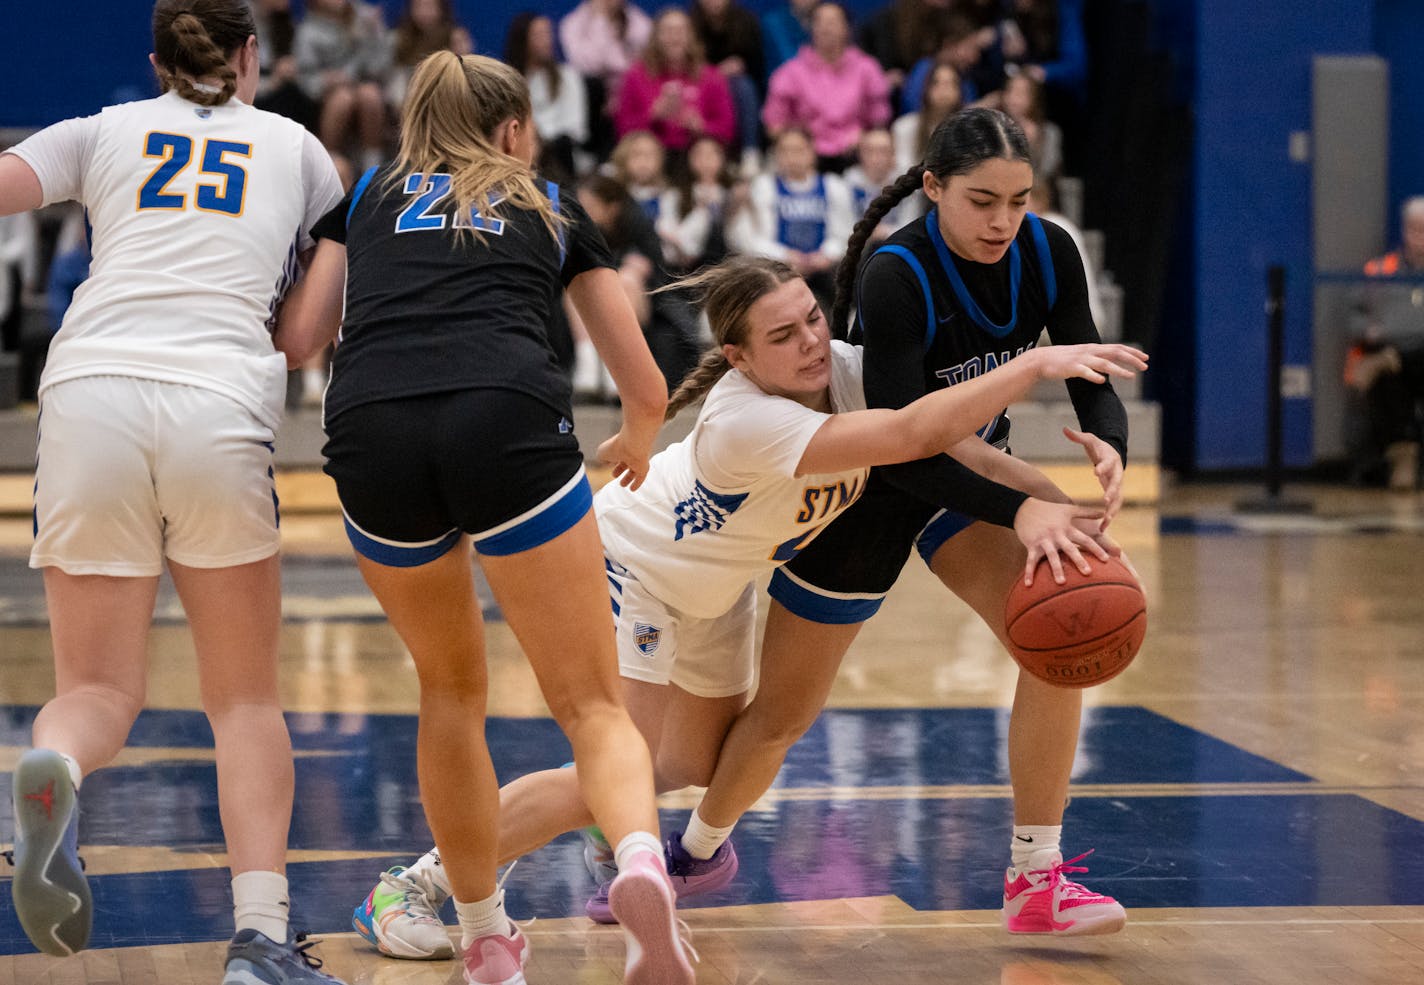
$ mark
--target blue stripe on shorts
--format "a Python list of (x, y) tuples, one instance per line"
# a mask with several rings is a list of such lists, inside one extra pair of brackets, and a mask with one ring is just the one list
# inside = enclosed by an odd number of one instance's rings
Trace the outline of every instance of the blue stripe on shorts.
[(941, 509), (929, 522), (916, 538), (916, 548), (922, 558), (927, 565), (931, 564), (933, 556), (943, 544), (975, 522), (974, 518), (964, 514)]
[(343, 514), (344, 525), (348, 537), (355, 551), (362, 556), (377, 563), (393, 567), (416, 567), (438, 559), (450, 551), (458, 543), (461, 533), (457, 528), (437, 540), (415, 544), (405, 544), (376, 538), (362, 530)]
[(538, 547), (556, 538), (576, 525), (592, 509), (592, 491), (586, 475), (580, 472), (576, 482), (572, 482), (560, 494), (515, 524), (490, 535), (476, 535), (475, 548), (481, 554), (493, 556), (508, 556)]
[(794, 614), (806, 620), (822, 624), (839, 625), (858, 623), (868, 620), (877, 612), (884, 600), (884, 595), (851, 597), (828, 593), (802, 582), (796, 581), (781, 568), (773, 573), (768, 589), (770, 596)]

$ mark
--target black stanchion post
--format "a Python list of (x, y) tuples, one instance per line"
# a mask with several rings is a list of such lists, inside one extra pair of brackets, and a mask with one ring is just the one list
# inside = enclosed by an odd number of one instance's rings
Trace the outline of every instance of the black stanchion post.
[(1267, 269), (1267, 297), (1266, 310), (1268, 327), (1267, 374), (1267, 415), (1266, 420), (1267, 454), (1265, 466), (1266, 494), (1263, 499), (1250, 499), (1239, 502), (1237, 508), (1246, 512), (1269, 512), (1300, 513), (1312, 511), (1314, 505), (1310, 501), (1288, 500), (1283, 497), (1284, 467), (1283, 438), (1284, 426), (1282, 380), (1284, 362), (1285, 268), (1281, 265), (1273, 265)]
[(1267, 496), (1271, 499), (1279, 499), (1282, 491), (1283, 477), (1283, 400), (1281, 390), (1281, 375), (1284, 362), (1284, 307), (1285, 267), (1273, 264), (1267, 272), (1268, 358), (1267, 402)]

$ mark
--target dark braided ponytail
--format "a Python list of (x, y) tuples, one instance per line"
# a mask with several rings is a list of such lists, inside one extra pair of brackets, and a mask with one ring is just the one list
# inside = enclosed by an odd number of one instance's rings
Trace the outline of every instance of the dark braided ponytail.
[[(227, 102), (236, 92), (237, 76), (229, 61), (233, 53), (255, 35), (255, 26), (250, 6), (243, 0), (158, 0), (154, 7), (152, 21), (155, 57), (162, 91), (174, 89), (185, 99), (203, 106), (216, 106)], [(220, 84), (216, 92), (197, 81), (206, 78), (216, 78)]]
[(765, 257), (743, 255), (733, 257), (669, 284), (654, 292), (693, 290), (700, 293), (699, 305), (706, 313), (714, 340), (714, 346), (685, 377), (670, 396), (665, 419), (670, 420), (682, 409), (702, 398), (731, 368), (722, 351), (723, 345), (744, 345), (748, 335), (748, 312), (755, 302), (781, 285), (800, 277), (796, 272), (780, 261)]
[(836, 274), (836, 293), (831, 316), (833, 337), (845, 338), (861, 257), (866, 243), (877, 226), (896, 205), (922, 186), (924, 173), (932, 174), (939, 181), (970, 172), (988, 160), (1001, 159), (1031, 162), (1027, 138), (1018, 123), (1002, 111), (984, 108), (971, 108), (954, 113), (938, 125), (929, 138), (923, 163), (915, 165), (881, 192), (868, 206), (865, 215), (855, 226)]
[(844, 340), (847, 336), (849, 311), (854, 293), (856, 275), (865, 244), (883, 219), (902, 201), (921, 188), (925, 165), (915, 164), (895, 181), (885, 186), (877, 197), (868, 204), (865, 214), (856, 224), (848, 241), (846, 254), (838, 266), (835, 281), (835, 296), (831, 313), (831, 329), (833, 337)]

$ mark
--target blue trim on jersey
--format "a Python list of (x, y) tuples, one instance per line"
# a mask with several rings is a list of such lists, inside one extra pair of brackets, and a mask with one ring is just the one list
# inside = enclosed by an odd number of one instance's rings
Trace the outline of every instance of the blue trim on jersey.
[(1056, 303), (1057, 293), (1055, 272), (1046, 233), (1039, 217), (1032, 213), (1026, 213), (1026, 219), (1029, 223), (1042, 273), (1042, 277), (1047, 300), (1047, 307), (1051, 311)]
[(592, 509), (592, 491), (586, 475), (564, 495), (538, 514), (500, 533), (475, 541), (475, 548), (480, 554), (492, 556), (507, 556), (523, 552), (545, 544), (569, 530)]
[(346, 218), (348, 226), (356, 208), (357, 204), (371, 182), (378, 169), (378, 166), (371, 166), (361, 177), (354, 186), (351, 201)]
[(937, 219), (937, 209), (933, 209), (925, 216), (925, 224), (928, 234), (955, 295), (965, 313), (975, 324), (996, 337), (1002, 338), (1011, 333), (1016, 326), (1020, 284), (1022, 275), (1022, 260), (1016, 239), (1009, 247), (1011, 310), (1008, 321), (1002, 325), (992, 322), (973, 299), (956, 267), (951, 253), (939, 231)]
[[(545, 191), (551, 203), (553, 213), (557, 216), (561, 214), (560, 209), (559, 186), (554, 181), (545, 181)], [(560, 269), (564, 265), (567, 253), (564, 228), (562, 224), (557, 224), (557, 237), (560, 253)]]
[(916, 538), (915, 547), (926, 565), (931, 564), (934, 554), (949, 540), (976, 522), (975, 518), (961, 513), (945, 510), (937, 514), (925, 527)]
[(914, 273), (920, 284), (926, 308), (926, 327), (923, 351), (928, 353), (934, 341), (937, 325), (930, 284), (927, 273), (917, 257), (908, 248), (895, 244), (888, 244), (880, 247), (872, 254), (889, 253), (898, 256), (906, 262)]
[(415, 567), (435, 561), (446, 554), (458, 543), (461, 533), (457, 528), (434, 542), (409, 546), (377, 540), (354, 525), (351, 520), (343, 515), (343, 520), (348, 539), (357, 553), (370, 560), (387, 566), (404, 568)]
[(884, 600), (884, 596), (868, 599), (862, 598), (848, 599), (824, 595), (796, 583), (782, 571), (778, 569), (773, 574), (768, 587), (769, 595), (795, 615), (812, 622), (828, 625), (845, 625), (865, 622), (877, 613)]

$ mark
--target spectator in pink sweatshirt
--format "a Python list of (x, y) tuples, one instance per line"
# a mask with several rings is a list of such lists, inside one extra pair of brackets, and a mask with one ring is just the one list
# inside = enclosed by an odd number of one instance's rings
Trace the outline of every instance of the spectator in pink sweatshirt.
[(610, 94), (615, 93), (625, 73), (639, 56), (647, 43), (651, 32), (651, 20), (641, 9), (625, 0), (584, 0), (558, 23), (559, 40), (567, 62), (587, 78), (601, 82)]
[(878, 62), (851, 44), (850, 16), (838, 2), (822, 2), (813, 9), (811, 21), (811, 43), (772, 74), (762, 119), (772, 139), (789, 127), (804, 127), (812, 136), (820, 170), (838, 172), (854, 162), (857, 142), (863, 129), (885, 126), (890, 121), (889, 84)]
[(640, 61), (633, 64), (624, 78), (617, 104), (615, 123), (619, 137), (636, 130), (648, 130), (671, 152), (681, 154), (696, 137), (707, 134), (728, 145), (735, 134), (735, 116), (729, 85), (716, 66), (707, 64), (701, 43), (695, 35), (689, 15), (681, 9), (666, 9), (656, 17), (651, 39)]

